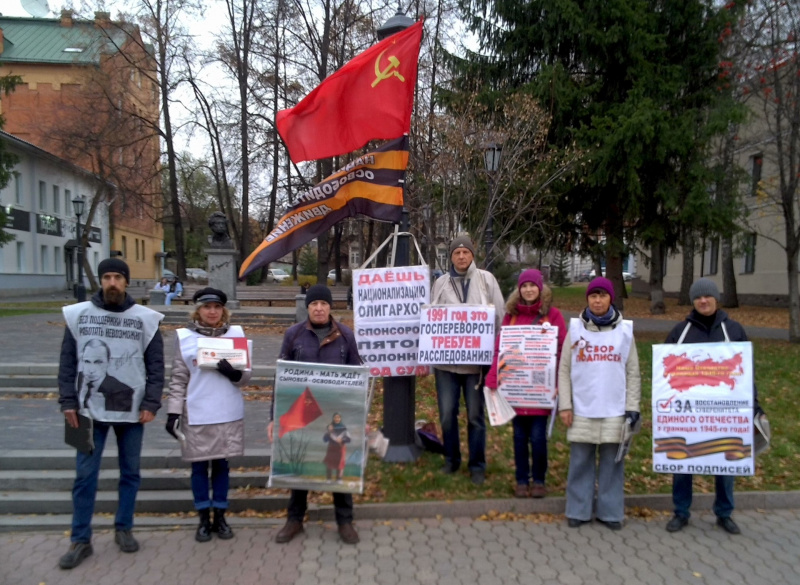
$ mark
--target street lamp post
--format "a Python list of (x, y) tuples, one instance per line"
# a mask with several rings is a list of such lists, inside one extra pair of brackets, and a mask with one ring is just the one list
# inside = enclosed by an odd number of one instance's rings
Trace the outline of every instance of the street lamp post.
[(77, 279), (77, 284), (75, 285), (74, 294), (78, 302), (84, 302), (86, 299), (86, 290), (83, 281), (83, 254), (84, 256), (81, 228), (81, 218), (85, 209), (85, 196), (76, 196), (72, 201), (73, 209), (77, 219), (77, 227), (76, 236), (78, 244), (78, 249), (77, 260), (78, 264)]
[[(415, 404), (415, 376), (395, 376), (384, 378), (384, 421), (383, 432), (385, 437), (389, 439), (389, 446), (383, 460), (389, 462), (413, 462), (419, 457), (420, 451), (415, 442), (416, 431), (414, 426)], [(398, 12), (377, 30), (378, 39), (382, 40), (409, 27), (414, 24), (414, 20), (404, 15), (399, 6)], [(395, 266), (408, 266), (410, 262), (410, 244), (408, 236), (398, 237), (395, 259)], [(409, 213), (404, 206), (400, 226), (400, 232), (409, 232)]]
[(496, 185), (496, 174), (499, 167), (502, 151), (502, 145), (495, 143), (490, 143), (485, 147), (484, 154), (485, 167), (488, 175), (489, 191), (489, 201), (487, 207), (487, 222), (484, 237), (486, 253), (485, 264), (485, 269), (491, 273), (493, 266), (493, 217), (492, 208), (495, 195)]

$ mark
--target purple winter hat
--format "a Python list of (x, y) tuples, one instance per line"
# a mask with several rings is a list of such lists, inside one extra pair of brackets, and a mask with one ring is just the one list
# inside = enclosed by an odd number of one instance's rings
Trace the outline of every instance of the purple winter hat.
[(608, 279), (604, 277), (596, 277), (588, 284), (586, 294), (587, 298), (593, 291), (600, 290), (607, 292), (610, 296), (612, 304), (615, 297), (613, 283)]
[(541, 293), (543, 286), (543, 279), (542, 275), (540, 271), (535, 269), (528, 269), (523, 271), (520, 275), (518, 279), (518, 290), (525, 283), (529, 282), (535, 284)]

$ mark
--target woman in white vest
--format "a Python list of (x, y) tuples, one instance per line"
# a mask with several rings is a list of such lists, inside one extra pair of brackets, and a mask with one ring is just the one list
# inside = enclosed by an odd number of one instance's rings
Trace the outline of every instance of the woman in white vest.
[[(245, 337), (242, 327), (229, 325), (230, 313), (226, 307), (227, 295), (222, 291), (208, 287), (196, 292), (193, 297), (195, 307), (188, 326), (177, 330), (176, 348), (168, 394), (168, 419), (166, 430), (181, 442), (182, 459), (192, 463), (191, 483), (195, 506), (201, 519), (194, 538), (199, 542), (208, 542), (215, 532), (220, 539), (231, 539), (234, 533), (223, 517), (228, 505), (229, 471), (228, 458), (242, 455), (244, 451), (244, 401), (240, 388), (250, 380), (251, 370), (238, 371), (226, 360), (221, 360), (215, 369), (202, 369), (197, 366), (198, 339), (205, 337)], [(209, 463), (211, 470), (211, 479), (209, 487)], [(211, 522), (211, 509), (215, 513)]]
[(610, 529), (619, 531), (624, 519), (624, 459), (615, 462), (624, 425), (635, 425), (639, 418), (640, 406), (640, 376), (638, 356), (635, 345), (632, 322), (624, 319), (613, 304), (614, 294), (613, 284), (605, 278), (597, 277), (587, 287), (588, 306), (577, 319), (571, 319), (568, 332), (562, 347), (562, 357), (559, 367), (559, 416), (568, 429), (567, 438), (570, 443), (570, 462), (568, 475), (566, 513), (569, 527), (574, 528), (591, 521), (596, 481), (597, 485), (596, 518)]

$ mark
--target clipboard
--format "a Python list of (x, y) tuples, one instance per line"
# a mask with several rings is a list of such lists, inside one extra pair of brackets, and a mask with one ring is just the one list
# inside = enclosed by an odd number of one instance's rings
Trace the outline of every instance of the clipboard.
[(94, 451), (93, 428), (93, 419), (82, 415), (78, 413), (77, 415), (79, 424), (77, 428), (72, 427), (65, 419), (65, 443), (76, 448), (80, 453), (90, 454)]

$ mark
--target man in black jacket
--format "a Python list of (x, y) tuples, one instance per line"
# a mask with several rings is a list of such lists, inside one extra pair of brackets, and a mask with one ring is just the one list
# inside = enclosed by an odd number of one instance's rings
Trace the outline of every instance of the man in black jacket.
[[(58, 561), (61, 569), (72, 569), (93, 553), (91, 520), (93, 515), (103, 450), (110, 429), (116, 436), (120, 471), (118, 508), (115, 519), (115, 541), (123, 552), (134, 553), (140, 547), (131, 532), (136, 498), (140, 482), (140, 460), (144, 424), (152, 421), (160, 407), (164, 381), (163, 341), (158, 328), (163, 315), (139, 305), (125, 292), (129, 279), (129, 267), (121, 260), (110, 257), (97, 266), (102, 289), (88, 301), (64, 307), (63, 312), (67, 326), (62, 343), (58, 376), (59, 402), (68, 425), (78, 428), (78, 413), (93, 420), (94, 451), (90, 453), (77, 452), (76, 477), (73, 489), (73, 514), (70, 550)], [(116, 383), (112, 389), (110, 379)]]
[[(667, 344), (691, 343), (740, 342), (748, 340), (744, 328), (737, 322), (729, 318), (726, 312), (718, 309), (720, 295), (716, 284), (708, 278), (700, 278), (690, 286), (690, 295), (693, 305), (693, 309), (683, 322), (676, 325), (665, 340)], [(730, 534), (740, 534), (740, 529), (731, 517), (734, 506), (734, 476), (726, 475), (715, 475), (715, 500), (712, 508), (717, 518), (717, 524)], [(689, 474), (673, 474), (673, 493), (674, 515), (665, 528), (668, 532), (679, 532), (688, 522), (692, 497), (692, 486), (693, 476)], [(756, 389), (754, 384), (754, 416), (759, 418), (764, 412), (759, 406)]]

